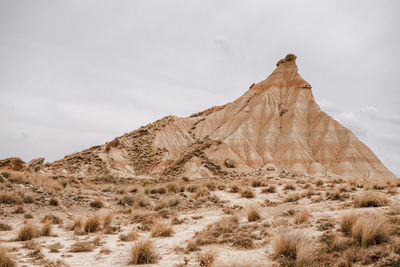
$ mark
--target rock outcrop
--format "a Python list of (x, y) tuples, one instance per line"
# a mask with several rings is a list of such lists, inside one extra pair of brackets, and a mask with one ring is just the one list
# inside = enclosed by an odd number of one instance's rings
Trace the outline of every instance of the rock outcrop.
[(290, 55), (277, 62), (277, 67), (267, 79), (251, 86), (252, 87), (236, 100), (223, 106), (214, 107), (186, 118), (169, 116), (115, 139), (109, 143), (67, 156), (62, 160), (44, 164), (42, 168), (47, 171), (85, 175), (100, 175), (109, 174), (126, 176), (139, 175), (154, 175), (204, 177), (241, 173), (267, 172), (284, 170), (316, 176), (333, 176), (363, 178), (390, 178), (395, 177), (382, 163), (367, 146), (362, 143), (353, 133), (321, 110), (314, 99), (310, 84), (299, 75), (295, 55)]

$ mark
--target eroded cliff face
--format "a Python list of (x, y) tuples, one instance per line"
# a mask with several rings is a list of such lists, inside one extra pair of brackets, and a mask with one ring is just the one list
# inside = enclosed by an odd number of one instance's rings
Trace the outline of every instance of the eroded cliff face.
[(214, 107), (186, 118), (169, 116), (115, 139), (109, 143), (67, 156), (62, 160), (44, 164), (42, 170), (47, 171), (83, 175), (97, 175), (110, 174), (124, 176), (147, 175), (205, 177), (246, 173), (278, 173), (283, 170), (316, 176), (323, 176), (327, 175), (344, 177), (365, 178), (391, 178), (396, 177), (382, 163), (367, 146), (362, 143), (352, 132), (344, 127), (320, 109), (314, 99), (310, 84), (299, 75), (295, 55), (289, 55), (279, 61), (275, 70), (267, 79), (251, 86), (247, 92), (236, 100), (223, 106)]

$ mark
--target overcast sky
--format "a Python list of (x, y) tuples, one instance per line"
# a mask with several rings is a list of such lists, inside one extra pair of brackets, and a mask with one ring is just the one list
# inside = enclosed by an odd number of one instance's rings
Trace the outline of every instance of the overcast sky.
[(300, 74), (312, 84), (314, 96), (322, 109), (349, 128), (376, 153), (385, 164), (399, 176), (400, 166), (400, 1), (349, 1), (220, 1), (166, 1), (72, 0), (64, 1), (0, 0), (0, 158), (18, 156), (27, 161), (36, 157), (44, 157), (50, 161), (107, 141), (167, 115), (187, 116), (212, 106), (224, 104), (241, 96), (252, 83), (263, 80), (274, 70), (276, 62), (288, 53), (296, 54)]

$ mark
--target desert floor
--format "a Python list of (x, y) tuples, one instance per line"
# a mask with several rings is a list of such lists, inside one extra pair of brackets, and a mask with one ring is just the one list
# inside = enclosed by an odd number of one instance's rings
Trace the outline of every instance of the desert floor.
[(0, 177), (0, 266), (40, 266), (124, 266), (150, 262), (147, 266), (400, 266), (400, 181), (375, 181), (359, 179), (321, 178), (308, 177), (285, 172), (265, 177), (246, 176), (230, 178), (196, 179), (192, 178), (160, 179), (141, 177), (119, 179), (111, 176), (78, 178), (65, 176), (51, 176), (30, 172), (2, 171)]

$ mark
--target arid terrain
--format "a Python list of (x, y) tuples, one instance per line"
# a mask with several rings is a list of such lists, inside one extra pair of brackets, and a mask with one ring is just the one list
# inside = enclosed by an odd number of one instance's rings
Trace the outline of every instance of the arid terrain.
[(18, 158), (0, 159), (0, 267), (21, 266), (125, 266), (139, 264), (154, 266), (381, 266), (400, 266), (400, 180), (351, 132), (320, 109), (313, 97), (310, 85), (297, 73), (296, 56), (290, 54), (278, 62), (276, 70), (264, 81), (251, 85), (249, 90), (235, 101), (183, 118), (169, 116), (119, 137), (105, 144), (72, 154), (53, 162), (46, 162), (41, 158), (26, 163)]

